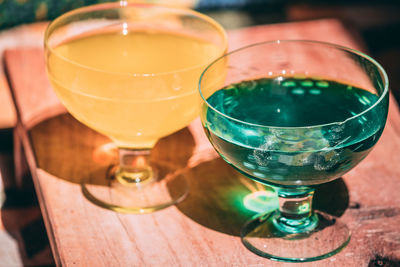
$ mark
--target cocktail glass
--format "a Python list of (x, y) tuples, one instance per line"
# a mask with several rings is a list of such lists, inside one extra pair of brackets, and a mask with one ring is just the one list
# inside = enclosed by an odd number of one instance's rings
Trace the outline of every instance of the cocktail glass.
[(150, 156), (152, 148), (159, 139), (185, 127), (198, 115), (201, 100), (196, 90), (199, 76), (207, 65), (225, 52), (227, 48), (227, 38), (224, 29), (216, 22), (210, 18), (193, 10), (148, 4), (128, 3), (128, 1), (89, 6), (71, 11), (54, 20), (49, 26), (45, 35), (45, 46), (46, 66), (49, 79), (56, 93), (69, 112), (80, 122), (112, 139), (119, 151), (119, 165), (111, 170), (107, 189), (94, 185), (100, 177), (92, 177), (82, 183), (82, 190), (86, 197), (97, 205), (120, 212), (143, 213), (155, 211), (172, 205), (183, 199), (188, 192), (187, 183), (180, 175), (174, 175), (176, 167), (164, 162), (153, 162)]
[(384, 128), (388, 111), (388, 79), (382, 67), (370, 57), (358, 51), (331, 44), (313, 41), (273, 41), (250, 45), (227, 54), (212, 63), (202, 74), (199, 85), (203, 100), (201, 118), (206, 133), (213, 146), (226, 162), (251, 179), (275, 188), (279, 198), (279, 209), (256, 216), (243, 226), (241, 236), (243, 244), (251, 251), (261, 256), (276, 260), (293, 262), (312, 261), (328, 257), (342, 250), (350, 240), (350, 229), (337, 218), (312, 209), (312, 202), (315, 186), (339, 178), (365, 158), (379, 139)]

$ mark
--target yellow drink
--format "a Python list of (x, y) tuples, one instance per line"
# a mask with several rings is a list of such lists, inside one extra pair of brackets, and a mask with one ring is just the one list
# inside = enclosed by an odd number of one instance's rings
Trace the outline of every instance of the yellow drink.
[(144, 148), (150, 148), (160, 138), (176, 131), (184, 127), (197, 116), (200, 104), (197, 89), (200, 74), (209, 63), (224, 53), (226, 48), (196, 37), (173, 32), (150, 30), (127, 32), (103, 32), (90, 35), (79, 36), (55, 47), (48, 55), (47, 60), (48, 73), (52, 84), (60, 99), (72, 115), (86, 125), (111, 138), (119, 147)]

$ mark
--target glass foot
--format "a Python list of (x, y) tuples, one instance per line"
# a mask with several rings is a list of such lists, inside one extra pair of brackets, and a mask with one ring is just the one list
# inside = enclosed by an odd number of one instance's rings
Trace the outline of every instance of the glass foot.
[(188, 193), (188, 184), (183, 172), (169, 166), (161, 164), (151, 164), (152, 170), (151, 177), (141, 182), (123, 183), (121, 179), (117, 179), (115, 173), (115, 168), (111, 169), (105, 177), (103, 183), (99, 182), (99, 177), (93, 174), (88, 180), (81, 184), (82, 191), (84, 195), (88, 200), (97, 205), (117, 212), (139, 214), (148, 213), (163, 209), (176, 204), (183, 200)]
[(292, 262), (305, 262), (318, 260), (329, 257), (341, 251), (347, 245), (350, 240), (351, 233), (347, 226), (336, 218), (329, 215), (318, 212), (310, 217), (310, 221), (301, 228), (291, 227), (282, 226), (279, 220), (281, 219), (279, 211), (274, 212), (262, 215), (252, 219), (245, 224), (242, 229), (241, 236), (243, 244), (251, 251), (260, 256), (279, 261)]

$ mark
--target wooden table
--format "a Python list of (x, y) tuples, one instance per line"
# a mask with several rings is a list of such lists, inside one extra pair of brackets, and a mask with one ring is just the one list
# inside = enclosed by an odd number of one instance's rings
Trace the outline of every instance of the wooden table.
[[(6, 51), (5, 60), (9, 79), (18, 113), (19, 122), (16, 128), (16, 135), (23, 144), (42, 210), (56, 263), (67, 266), (278, 266), (290, 264), (274, 262), (251, 253), (241, 243), (239, 235), (240, 227), (253, 213), (243, 207), (242, 198), (251, 191), (259, 190), (257, 186), (240, 175), (220, 159), (206, 140), (198, 120), (194, 121), (189, 127), (159, 141), (155, 149), (157, 158), (170, 160), (185, 168), (184, 174), (188, 179), (191, 189), (189, 197), (180, 204), (152, 214), (138, 215), (120, 214), (95, 206), (83, 197), (79, 182), (90, 171), (108, 164), (114, 160), (113, 155), (102, 150), (109, 140), (84, 126), (65, 113), (51, 89), (44, 71), (43, 52), (41, 48), (19, 48)], [(400, 146), (400, 117), (397, 104), (391, 99), (388, 123), (380, 141), (371, 154), (360, 164), (343, 178), (321, 186), (316, 194), (314, 205), (321, 210), (340, 216), (352, 229), (353, 235), (349, 245), (339, 254), (321, 261), (303, 264), (307, 266), (365, 266), (381, 262), (400, 263), (400, 171), (398, 167)], [(315, 21), (253, 27), (229, 32), (230, 49), (259, 41), (277, 39), (309, 39), (327, 41), (363, 50), (359, 42), (337, 20), (319, 20)]]

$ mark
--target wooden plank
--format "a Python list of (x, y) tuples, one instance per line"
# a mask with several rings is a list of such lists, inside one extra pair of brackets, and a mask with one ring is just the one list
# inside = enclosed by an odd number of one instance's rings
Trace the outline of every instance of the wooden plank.
[[(109, 140), (84, 126), (65, 113), (55, 97), (45, 77), (43, 55), (41, 49), (17, 49), (7, 51), (5, 59), (21, 123), (19, 128), (28, 158), (57, 263), (67, 266), (136, 266), (140, 265), (165, 266), (240, 266), (259, 265), (278, 266), (283, 265), (257, 256), (247, 250), (240, 242), (239, 231), (244, 222), (254, 214), (243, 207), (242, 198), (251, 191), (258, 190), (256, 185), (237, 173), (217, 156), (203, 134), (199, 120), (194, 121), (189, 127), (161, 140), (155, 149), (157, 159), (171, 160), (186, 167), (182, 173), (189, 181), (191, 188), (190, 196), (178, 205), (152, 214), (138, 215), (121, 214), (102, 209), (92, 204), (83, 197), (78, 182), (93, 169), (100, 171), (111, 162), (115, 160), (114, 156), (103, 149)], [(400, 258), (400, 197), (398, 199), (400, 170), (394, 167), (399, 164), (400, 134), (400, 114), (392, 98), (388, 122), (382, 138), (371, 155), (343, 178), (322, 186), (316, 194), (315, 205), (322, 210), (341, 216), (354, 232), (349, 245), (340, 253), (322, 261), (304, 264), (308, 266), (365, 266), (378, 260), (398, 262)], [(360, 48), (355, 40), (346, 31), (342, 24), (334, 20), (318, 21), (262, 26), (236, 30), (229, 33), (231, 49), (258, 41), (294, 38), (328, 41), (356, 48)]]
[[(12, 128), (16, 123), (16, 119), (14, 107), (4, 72), (4, 66), (0, 63), (0, 129), (1, 141), (0, 164), (0, 197), (2, 206), (0, 212), (1, 219), (0, 226), (0, 266), (49, 266), (54, 265), (52, 255), (42, 220), (42, 216), (31, 188), (32, 183), (26, 183), (27, 188), (21, 188), (15, 178), (15, 175), (23, 176), (19, 169), (14, 171), (12, 147)], [(0, 61), (3, 62), (3, 51), (10, 48), (31, 46), (43, 47), (43, 33), (47, 23), (37, 23), (29, 26), (25, 25), (9, 29), (4, 29), (0, 31)], [(16, 182), (19, 188), (15, 190)]]
[[(18, 47), (33, 47), (31, 46), (42, 47), (43, 45), (43, 34), (47, 23), (37, 23), (30, 25), (25, 25), (1, 31), (0, 34), (0, 61), (3, 62), (3, 52), (7, 49)], [(14, 107), (12, 103), (10, 93), (6, 79), (3, 69), (3, 64), (0, 64), (0, 128), (10, 128), (14, 127), (16, 123), (16, 119)]]

